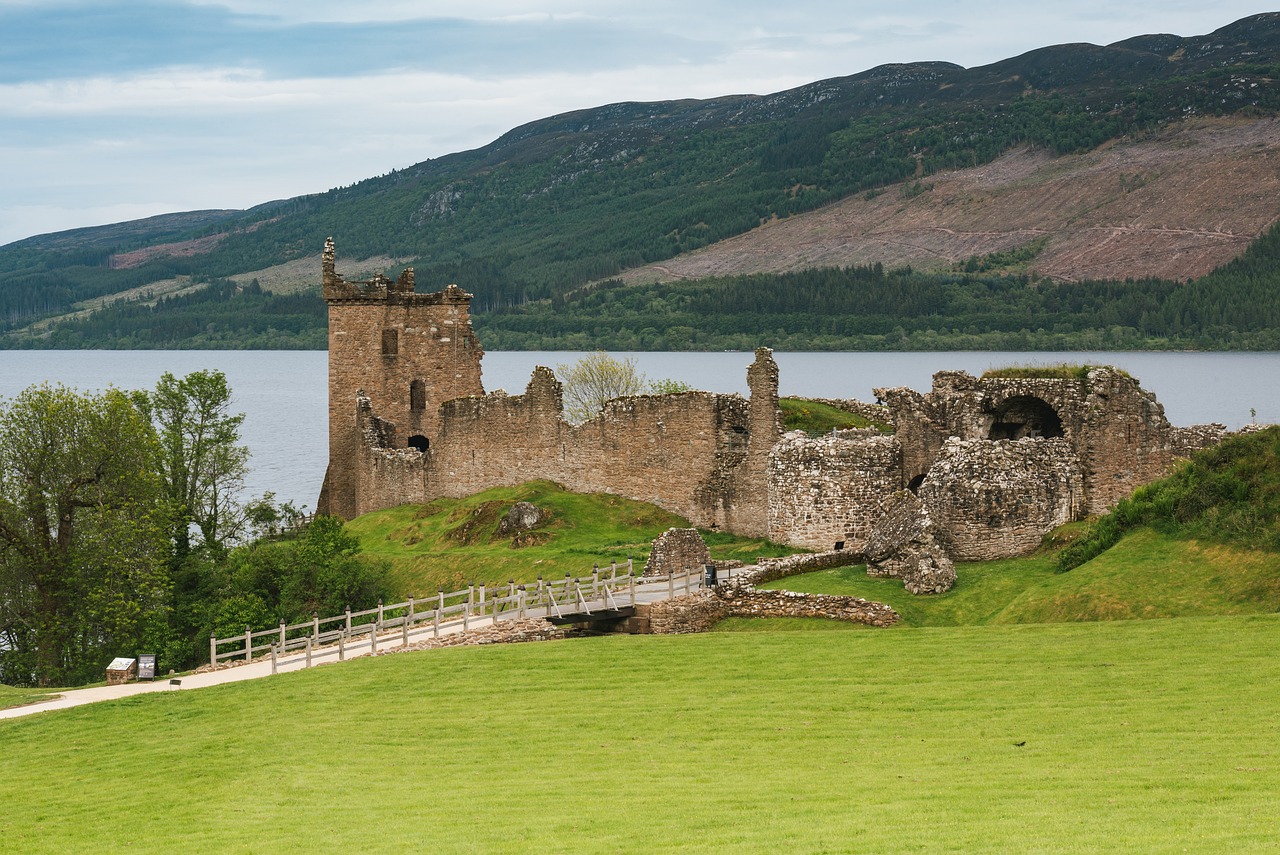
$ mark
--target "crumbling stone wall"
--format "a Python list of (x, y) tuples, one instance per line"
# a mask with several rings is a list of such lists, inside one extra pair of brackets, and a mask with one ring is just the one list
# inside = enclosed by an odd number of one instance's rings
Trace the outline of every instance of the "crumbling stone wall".
[(986, 560), (1031, 552), (1038, 547), (1044, 535), (1057, 526), (1081, 516), (1085, 506), (1084, 478), (1080, 463), (1067, 439), (1025, 439), (1014, 441), (965, 440), (954, 438), (948, 440), (920, 488), (920, 498), (949, 556), (956, 560)]
[(691, 569), (700, 569), (710, 561), (710, 552), (700, 533), (695, 528), (670, 528), (653, 541), (649, 558), (645, 564), (643, 576), (664, 576), (683, 573)]
[(888, 605), (854, 597), (804, 593), (781, 590), (762, 590), (730, 587), (716, 593), (726, 607), (727, 617), (812, 617), (846, 621), (878, 627), (894, 626), (901, 617)]
[(536, 368), (524, 395), (510, 396), (503, 392), (458, 398), (440, 405), (437, 434), (426, 451), (401, 447), (393, 440), (402, 433), (374, 414), (375, 403), (362, 396), (356, 419), (361, 438), (354, 513), (358, 514), (410, 501), (421, 502), (440, 496), (463, 497), (490, 487), (546, 478), (576, 491), (615, 493), (659, 505), (685, 517), (698, 526), (761, 535), (767, 507), (765, 471), (776, 421), (776, 366), (767, 350), (761, 351), (753, 367), (763, 402), (748, 402), (740, 396), (693, 392), (671, 395), (640, 395), (610, 401), (599, 416), (577, 426), (564, 421), (562, 387), (549, 368)]
[(715, 625), (730, 614), (725, 601), (718, 597), (709, 589), (703, 589), (686, 595), (637, 607), (637, 616), (648, 620), (649, 632), (653, 634), (684, 634), (710, 631)]
[(864, 559), (860, 552), (849, 550), (832, 550), (816, 553), (803, 553), (777, 558), (760, 558), (757, 562), (755, 570), (736, 576), (731, 584), (746, 587), (763, 584), (796, 575), (863, 563)]
[(648, 621), (649, 631), (654, 634), (683, 634), (709, 631), (715, 624), (728, 617), (805, 617), (831, 619), (865, 624), (876, 627), (890, 627), (899, 622), (900, 616), (888, 605), (853, 597), (800, 593), (781, 590), (757, 590), (750, 587), (734, 585), (715, 589), (705, 589), (683, 596), (641, 607), (639, 611)]
[(978, 441), (1043, 437), (1064, 439), (1080, 466), (1084, 499), (1080, 513), (1100, 514), (1137, 487), (1165, 475), (1176, 457), (1185, 456), (1197, 443), (1217, 441), (1213, 427), (1178, 430), (1170, 426), (1158, 401), (1131, 376), (1110, 367), (1091, 368), (1084, 379), (974, 377), (964, 372), (937, 372), (932, 391), (924, 396), (909, 389), (876, 389), (876, 394), (894, 410), (907, 484), (915, 477), (928, 473), (950, 438)]
[(901, 446), (897, 438), (890, 436), (863, 436), (852, 439), (835, 436), (812, 438), (796, 431), (785, 434), (774, 448), (769, 461), (769, 535), (771, 539), (815, 549), (830, 549), (838, 542), (844, 542), (846, 549), (858, 551), (880, 515), (879, 499), (903, 487)]
[(914, 594), (933, 594), (946, 592), (953, 587), (956, 577), (954, 565), (939, 542), (935, 526), (920, 499), (912, 492), (904, 490), (889, 496), (883, 504), (883, 516), (869, 537), (865, 547), (868, 575), (902, 578), (905, 589)]

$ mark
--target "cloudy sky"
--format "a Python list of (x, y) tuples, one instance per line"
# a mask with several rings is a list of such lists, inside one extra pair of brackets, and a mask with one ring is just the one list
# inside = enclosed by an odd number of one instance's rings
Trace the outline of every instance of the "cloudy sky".
[(1235, 0), (1077, 0), (1071, 4), (999, 0), (919, 0), (912, 4), (850, 0), (529, 0), (0, 0), (0, 244), (41, 233), (183, 210), (239, 207), (344, 185), (437, 156), (482, 145), (521, 123), (565, 111), (615, 102), (772, 92), (890, 62), (945, 60), (971, 68), (1046, 45), (1069, 42), (1108, 43), (1142, 33), (1203, 34), (1267, 7)]

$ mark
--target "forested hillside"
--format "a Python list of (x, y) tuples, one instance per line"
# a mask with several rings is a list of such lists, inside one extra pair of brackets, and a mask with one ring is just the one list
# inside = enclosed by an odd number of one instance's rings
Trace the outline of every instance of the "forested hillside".
[[(986, 67), (967, 69), (944, 63), (896, 64), (771, 95), (609, 106), (553, 117), (515, 129), (485, 148), (448, 156), (330, 192), (267, 204), (246, 212), (203, 212), (29, 239), (0, 248), (0, 322), (10, 346), (315, 346), (319, 304), (226, 287), (224, 281), (315, 254), (330, 234), (345, 257), (387, 256), (415, 266), (420, 289), (456, 282), (474, 294), (478, 325), (499, 335), (487, 345), (500, 348), (533, 339), (515, 321), (582, 301), (567, 294), (633, 266), (658, 261), (858, 193), (874, 193), (898, 183), (906, 193), (924, 190), (917, 181), (939, 171), (988, 163), (1013, 147), (1030, 146), (1058, 155), (1086, 150), (1194, 116), (1275, 114), (1280, 108), (1280, 13), (1253, 16), (1202, 37), (1144, 36), (1107, 46), (1069, 45), (1045, 48)], [(118, 305), (51, 331), (29, 325), (93, 299), (177, 277), (213, 286), (207, 295), (154, 299), (142, 293), (132, 307)], [(1004, 326), (988, 327), (981, 308), (942, 308), (932, 328), (978, 336), (1004, 334)], [(1041, 316), (1054, 308), (1031, 293), (1012, 301), (1033, 316), (1016, 329), (1075, 332), (1084, 319)], [(772, 332), (825, 338), (852, 335), (843, 347), (873, 346), (867, 336), (914, 330), (809, 329), (788, 320)], [(689, 338), (659, 310), (632, 332), (639, 344), (651, 325), (667, 347)], [(932, 283), (895, 272), (885, 284), (950, 293), (973, 277)], [(1117, 307), (1087, 322), (1144, 329)], [(1250, 336), (1216, 320), (1192, 325), (1192, 335), (1215, 337), (1222, 324), (1241, 342)], [(715, 333), (755, 337), (756, 327)], [(512, 311), (535, 301), (555, 301), (540, 309)], [(799, 304), (781, 315), (813, 313)], [(1181, 336), (1184, 322), (1164, 326)]]

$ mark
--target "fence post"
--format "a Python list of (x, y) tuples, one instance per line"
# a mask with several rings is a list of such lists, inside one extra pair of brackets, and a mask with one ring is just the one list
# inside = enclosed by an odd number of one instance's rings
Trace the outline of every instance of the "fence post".
[(304, 640), (306, 641), (305, 650), (305, 668), (309, 668), (312, 667), (312, 641), (309, 636)]
[(250, 627), (246, 624), (245, 631), (245, 661), (247, 662), (251, 661), (252, 655), (252, 635)]
[(637, 586), (635, 578), (629, 570), (628, 575), (629, 598), (631, 607), (634, 607), (636, 603), (636, 590)]
[(686, 567), (685, 569), (684, 586), (684, 592), (686, 595), (690, 593), (691, 587), (691, 573), (690, 569)]
[(411, 595), (408, 601), (408, 611), (406, 617), (406, 623), (410, 625), (414, 622), (415, 614), (415, 597)]
[(537, 578), (537, 586), (535, 594), (535, 607), (543, 603), (543, 595), (544, 583), (543, 578), (540, 574)]
[(517, 600), (518, 618), (522, 620), (526, 617), (526, 586), (522, 584), (517, 588)]
[(217, 659), (217, 654), (216, 650), (217, 644), (216, 633), (210, 633), (210, 661), (211, 665), (216, 665)]
[(282, 618), (280, 622), (280, 640), (279, 644), (281, 653), (285, 652), (286, 646), (286, 621)]
[(270, 648), (271, 668), (271, 672), (273, 676), (277, 673), (277, 646), (273, 643)]
[(378, 609), (375, 627), (375, 632), (382, 630), (384, 619), (384, 606), (381, 597), (378, 602)]
[(486, 598), (486, 583), (481, 583), (478, 590), (478, 604), (479, 608), (477, 613), (479, 617), (483, 617), (485, 612)]
[(320, 632), (318, 612), (313, 612), (313, 636), (317, 645), (320, 643)]
[(593, 563), (592, 582), (592, 597), (593, 601), (598, 595), (599, 583), (599, 567), (598, 563)]
[(674, 598), (674, 571), (668, 571), (667, 577), (668, 587), (668, 599)]
[(610, 570), (610, 581), (612, 582), (616, 580), (617, 574), (617, 564), (616, 560), (612, 560)]
[(629, 557), (627, 560), (628, 571), (628, 575), (634, 575), (633, 559)]
[(402, 646), (407, 646), (409, 642), (409, 617), (407, 614), (402, 621)]
[(377, 627), (376, 626), (371, 630), (370, 635), (371, 655), (376, 655), (377, 651)]
[(340, 662), (345, 660), (345, 635), (341, 633), (338, 637), (338, 658)]
[(345, 609), (345, 629), (344, 633), (347, 638), (350, 638), (352, 626), (351, 621), (351, 611), (349, 605)]

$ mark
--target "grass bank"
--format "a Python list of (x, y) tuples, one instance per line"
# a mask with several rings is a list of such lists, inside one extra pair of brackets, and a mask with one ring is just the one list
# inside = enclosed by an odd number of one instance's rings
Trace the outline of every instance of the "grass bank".
[(1280, 616), (1155, 621), (805, 633), (717, 633), (688, 637), (620, 637), (395, 655), (196, 692), (162, 693), (1, 723), (0, 832), (8, 852), (263, 852), (312, 848), (319, 840), (334, 850), (475, 852), (1008, 851), (1250, 851), (1272, 846), (1280, 815)]
[(1033, 623), (1272, 613), (1280, 610), (1280, 554), (1181, 539), (1150, 529), (1139, 529), (1129, 534), (1102, 555), (1068, 573), (1057, 573), (1057, 551), (1046, 551), (1027, 557), (958, 565), (956, 586), (944, 595), (916, 596), (905, 591), (900, 580), (868, 577), (863, 566), (831, 569), (780, 580), (761, 587), (817, 593), (856, 596), (889, 604), (900, 613), (906, 626), (955, 626), (1000, 623)]

